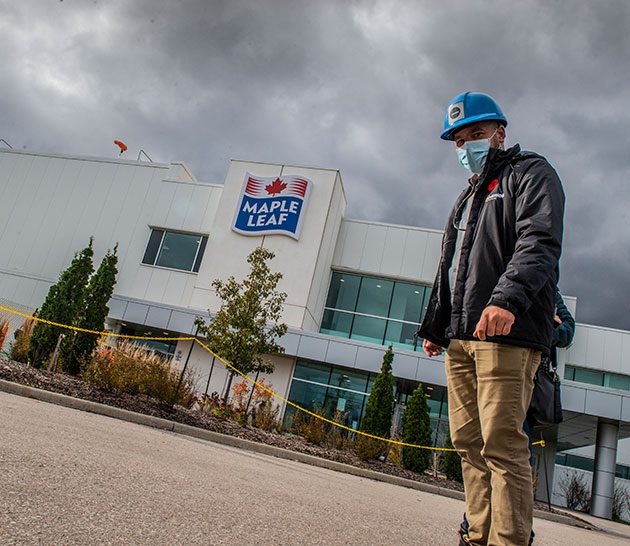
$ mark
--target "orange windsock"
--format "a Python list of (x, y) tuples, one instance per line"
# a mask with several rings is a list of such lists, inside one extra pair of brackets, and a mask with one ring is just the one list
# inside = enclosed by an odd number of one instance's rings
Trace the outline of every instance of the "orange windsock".
[(119, 147), (121, 151), (120, 152), (121, 154), (127, 150), (128, 148), (126, 144), (119, 140), (114, 140), (114, 144), (118, 146)]

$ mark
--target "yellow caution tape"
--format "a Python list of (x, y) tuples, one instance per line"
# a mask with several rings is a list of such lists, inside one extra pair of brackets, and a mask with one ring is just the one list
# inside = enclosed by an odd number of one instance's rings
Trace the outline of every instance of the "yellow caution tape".
[(9, 313), (41, 322), (49, 325), (76, 331), (94, 334), (101, 336), (142, 340), (173, 341), (185, 341), (192, 340), (198, 344), (229, 368), (261, 389), (287, 404), (309, 415), (339, 428), (376, 440), (396, 445), (432, 451), (451, 452), (456, 452), (459, 450), (452, 448), (444, 448), (429, 446), (422, 446), (386, 438), (379, 437), (338, 423), (308, 410), (283, 397), (274, 391), (256, 381), (240, 371), (224, 359), (215, 353), (205, 344), (195, 337), (164, 337), (136, 336), (103, 332), (66, 325), (47, 320), (0, 304), (0, 309)]
[(196, 339), (193, 337), (164, 337), (142, 336), (138, 336), (97, 331), (73, 326), (61, 324), (26, 313), (20, 311), (0, 304), (0, 309), (22, 317), (32, 319), (45, 324), (71, 330), (103, 336), (141, 340), (172, 341), (182, 341)]
[(224, 359), (215, 353), (206, 345), (195, 337), (195, 342), (201, 346), (225, 365), (232, 370), (258, 387), (269, 393), (275, 397), (303, 412), (330, 424), (348, 431), (377, 440), (401, 446), (404, 446), (433, 451), (444, 451), (456, 452), (459, 450), (452, 448), (443, 448), (428, 446), (423, 446), (380, 437), (346, 426), (326, 418), (308, 410), (294, 403), (261, 384), (240, 371)]

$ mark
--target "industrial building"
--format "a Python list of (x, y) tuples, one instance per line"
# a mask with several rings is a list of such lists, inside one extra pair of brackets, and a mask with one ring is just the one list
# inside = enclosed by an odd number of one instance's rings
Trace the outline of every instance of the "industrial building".
[[(119, 273), (107, 325), (119, 333), (159, 335), (193, 335), (195, 316), (208, 316), (220, 304), (211, 286), (212, 279), (242, 278), (248, 273), (247, 255), (261, 244), (277, 254), (270, 267), (284, 274), (279, 289), (289, 294), (282, 315), (290, 330), (280, 341), (286, 354), (272, 357), (276, 370), (267, 378), (279, 394), (304, 407), (322, 406), (327, 412), (342, 411), (346, 425), (357, 428), (387, 345), (395, 349), (393, 368), (396, 379), (397, 420), (402, 414), (407, 398), (420, 382), (427, 392), (435, 440), (439, 444), (449, 423), (443, 358), (428, 359), (413, 338), (423, 315), (440, 256), (441, 231), (345, 218), (346, 196), (338, 170), (231, 160), (223, 185), (198, 181), (186, 165), (177, 161), (170, 164), (8, 150), (0, 150), (0, 299), (33, 309), (42, 304), (48, 290), (78, 250), (94, 236), (95, 262), (118, 243)], [(630, 332), (579, 323), (572, 347), (559, 352), (565, 422), (545, 432), (546, 448), (536, 453), (541, 465), (546, 460), (556, 502), (561, 502), (557, 479), (570, 466), (594, 472), (594, 514), (606, 517), (613, 480), (629, 479), (630, 445), (622, 440), (630, 436)], [(190, 358), (201, 392), (223, 392), (227, 371), (197, 345)], [(187, 355), (191, 342), (153, 342), (153, 347), (181, 361)], [(294, 407), (282, 408), (283, 419), (290, 420)], [(564, 298), (575, 314), (578, 304), (575, 298)], [(546, 498), (545, 482), (541, 480), (537, 496)]]

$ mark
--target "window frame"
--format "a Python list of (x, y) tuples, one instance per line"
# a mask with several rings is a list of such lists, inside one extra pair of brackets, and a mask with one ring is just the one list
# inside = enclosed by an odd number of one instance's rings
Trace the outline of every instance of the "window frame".
[[(387, 345), (389, 342), (386, 338), (390, 322), (411, 325), (419, 327), (423, 320), (431, 288), (431, 284), (417, 283), (392, 277), (381, 277), (374, 275), (368, 275), (336, 269), (331, 269), (328, 291), (322, 314), (322, 325), (324, 314), (328, 311), (332, 313), (340, 313), (352, 316), (349, 332), (339, 332), (339, 334), (328, 332), (322, 332), (330, 335), (347, 339), (354, 339), (353, 334), (356, 318), (361, 317), (384, 320), (386, 323), (384, 333), (380, 345)], [(376, 281), (391, 282), (392, 286), (388, 305), (387, 316), (383, 316), (357, 311), (364, 279), (370, 279)], [(396, 292), (396, 287), (400, 284), (414, 286), (424, 290), (421, 297), (419, 322), (390, 317)], [(331, 288), (336, 276), (347, 275), (360, 278), (353, 310), (337, 308), (329, 306)], [(416, 346), (393, 342), (400, 349), (415, 352), (421, 351), (421, 343)], [(379, 345), (374, 341), (365, 341), (363, 342)]]
[[(140, 265), (155, 268), (162, 269), (168, 271), (174, 271), (196, 275), (200, 272), (194, 269), (202, 264), (201, 262), (197, 263), (200, 257), (201, 249), (205, 252), (209, 238), (209, 233), (204, 233), (192, 232), (188, 231), (155, 226), (148, 226), (150, 231), (148, 239), (146, 243), (144, 253)], [(198, 238), (197, 246), (192, 263), (191, 269), (185, 269), (181, 268), (169, 267), (157, 264), (167, 233), (171, 233), (176, 234), (192, 236)], [(154, 258), (152, 263), (144, 262), (146, 255), (152, 236), (155, 231), (161, 231), (162, 235), (156, 249)]]

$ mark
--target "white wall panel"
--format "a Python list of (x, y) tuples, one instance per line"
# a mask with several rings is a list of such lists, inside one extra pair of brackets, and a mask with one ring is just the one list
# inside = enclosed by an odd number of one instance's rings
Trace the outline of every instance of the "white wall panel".
[(405, 250), (408, 230), (393, 227), (389, 227), (386, 231), (385, 243), (380, 266), (380, 270), (383, 275), (398, 277), (402, 276), (402, 268), (405, 255)]
[(162, 302), (163, 300), (167, 285), (171, 276), (171, 272), (172, 271), (153, 267), (151, 271), (151, 275), (147, 284), (143, 299), (156, 302)]
[(23, 232), (28, 236), (29, 226), (25, 226), (24, 222), (29, 203), (26, 198), (31, 185), (27, 183), (27, 178), (35, 159), (31, 155), (16, 158), (11, 170), (11, 175), (7, 187), (0, 200), (0, 264), (3, 268), (17, 270), (11, 262), (12, 254), (17, 240), (23, 240), (21, 236)]
[(567, 364), (580, 366), (586, 364), (586, 357), (588, 333), (588, 329), (582, 325), (578, 324), (577, 323), (573, 343), (567, 351)]
[(361, 271), (372, 272), (379, 274), (381, 273), (381, 266), (385, 244), (387, 229), (379, 225), (368, 225), (367, 229), (365, 242), (359, 267)]
[(322, 316), (331, 276), (331, 266), (334, 253), (344, 212), (346, 207), (346, 202), (340, 175), (337, 172), (327, 220), (316, 263), (307, 303), (307, 312), (304, 319), (312, 318), (312, 322), (308, 328), (306, 322), (302, 325), (304, 329), (310, 331), (319, 331)]
[(402, 267), (401, 268), (401, 275), (403, 278), (416, 279), (422, 272), (426, 250), (429, 239), (429, 232), (418, 230), (408, 230), (407, 234)]
[(359, 270), (366, 242), (367, 233), (369, 225), (366, 223), (350, 221), (344, 221), (345, 227), (340, 256), (334, 265), (344, 269), (355, 270)]
[(590, 328), (587, 331), (587, 341), (586, 362), (588, 362), (590, 366), (600, 369), (604, 369), (604, 351), (605, 335), (604, 331), (598, 329)]
[[(21, 200), (29, 205), (20, 211), (19, 217), (14, 217), (15, 227), (20, 231), (20, 235), (14, 239), (12, 249), (9, 253), (9, 260), (12, 269), (20, 271), (29, 270), (27, 263), (32, 252), (41, 252), (45, 250), (46, 239), (41, 237), (42, 224), (49, 206), (54, 189), (54, 185), (49, 184), (47, 178), (54, 180), (58, 179), (62, 166), (60, 162), (53, 162), (50, 157), (43, 161), (33, 161), (29, 174), (30, 184), (25, 184), (24, 190), (21, 194)], [(27, 239), (32, 240), (34, 244), (30, 245), (24, 244), (25, 235)]]
[(173, 227), (177, 229), (183, 229), (186, 217), (188, 213), (193, 193), (193, 186), (186, 184), (174, 184), (175, 188), (175, 192), (165, 221), (165, 225)]
[(428, 235), (426, 250), (424, 257), (423, 266), (420, 274), (421, 278), (424, 282), (432, 284), (433, 283), (438, 269), (441, 252), (441, 246), (442, 234), (435, 232), (429, 232)]
[(616, 372), (622, 372), (622, 355), (623, 335), (620, 335), (617, 331), (604, 330), (603, 335), (603, 350), (604, 354), (603, 363), (603, 367), (608, 370)]

